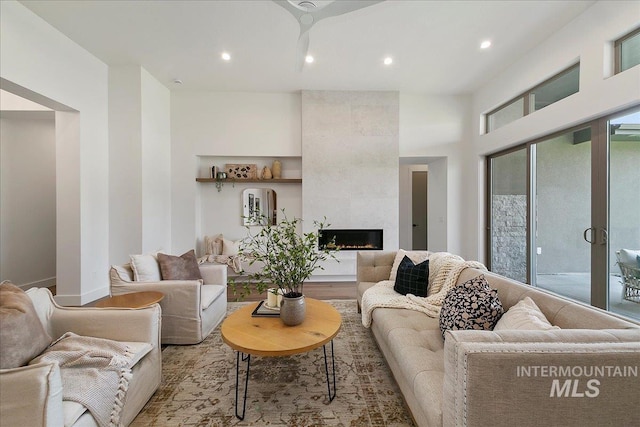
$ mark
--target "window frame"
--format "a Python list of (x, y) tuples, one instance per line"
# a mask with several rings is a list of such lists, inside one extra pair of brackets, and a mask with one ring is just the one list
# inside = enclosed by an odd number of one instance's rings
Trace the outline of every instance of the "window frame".
[(638, 36), (640, 33), (640, 26), (634, 30), (630, 32), (618, 39), (614, 43), (614, 75), (622, 72), (627, 70), (621, 70), (622, 62), (622, 44), (629, 39)]
[[(523, 99), (523, 113), (522, 117), (525, 117), (538, 110), (531, 110), (531, 95), (537, 90), (551, 82), (571, 72), (577, 68), (579, 72), (581, 63), (579, 59), (578, 61), (529, 89), (508, 100), (508, 101), (501, 104), (496, 108), (488, 112), (484, 116), (485, 134), (489, 133), (497, 129), (490, 129), (490, 120), (491, 116), (515, 102), (521, 98)], [(580, 91), (580, 83), (578, 80), (578, 91), (571, 94), (555, 102), (554, 103), (566, 98)]]

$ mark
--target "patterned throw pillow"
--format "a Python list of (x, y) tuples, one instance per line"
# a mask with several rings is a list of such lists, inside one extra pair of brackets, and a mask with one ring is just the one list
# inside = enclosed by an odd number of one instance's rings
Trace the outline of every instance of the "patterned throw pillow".
[(416, 265), (413, 261), (406, 256), (405, 255), (398, 267), (394, 286), (394, 290), (402, 295), (411, 294), (421, 297), (427, 297), (429, 269), (429, 261), (426, 260)]
[(492, 330), (504, 312), (503, 307), (497, 295), (497, 290), (491, 288), (483, 275), (477, 277), (459, 285), (448, 292), (444, 300), (439, 320), (440, 328), (444, 338), (446, 330)]

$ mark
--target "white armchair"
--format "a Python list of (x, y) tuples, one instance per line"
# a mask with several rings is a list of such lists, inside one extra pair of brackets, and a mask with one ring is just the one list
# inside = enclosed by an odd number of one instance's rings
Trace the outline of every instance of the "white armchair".
[(227, 302), (227, 269), (225, 265), (204, 264), (199, 266), (203, 280), (164, 280), (153, 282), (136, 282), (130, 264), (112, 266), (110, 271), (111, 295), (119, 295), (133, 292), (148, 291), (158, 291), (164, 293), (164, 298), (160, 303), (162, 310), (162, 344), (195, 344), (203, 341), (226, 316)]
[(622, 285), (622, 297), (627, 300), (640, 303), (640, 250), (620, 249), (622, 250), (616, 251), (617, 263), (621, 271)]
[[(128, 343), (139, 359), (132, 368), (126, 400), (121, 413), (120, 423), (125, 426), (130, 424), (159, 386), (161, 380), (160, 309), (157, 305), (140, 309), (62, 307), (56, 304), (47, 288), (33, 288), (26, 291), (33, 303), (39, 319), (50, 336), (54, 341), (68, 331), (79, 335), (109, 339)], [(62, 400), (63, 387), (58, 363), (42, 363), (0, 370), (0, 426), (38, 426), (49, 427), (72, 426), (97, 426), (95, 419), (80, 403)]]

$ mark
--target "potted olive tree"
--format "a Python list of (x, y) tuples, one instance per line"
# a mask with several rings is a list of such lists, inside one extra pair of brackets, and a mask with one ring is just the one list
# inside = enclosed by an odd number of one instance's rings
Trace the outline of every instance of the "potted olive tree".
[[(240, 254), (249, 261), (249, 265), (256, 264), (261, 268), (256, 272), (246, 275), (247, 280), (243, 282), (240, 288), (234, 284), (234, 292), (242, 298), (249, 294), (254, 287), (261, 294), (270, 287), (277, 287), (283, 297), (280, 309), (280, 317), (284, 324), (293, 326), (302, 323), (305, 313), (305, 306), (303, 290), (304, 282), (318, 269), (323, 269), (322, 262), (331, 259), (335, 259), (335, 249), (318, 248), (318, 232), (299, 233), (298, 229), (301, 224), (302, 220), (298, 218), (289, 219), (282, 210), (283, 219), (276, 225), (269, 225), (262, 227), (256, 234), (252, 233), (252, 228), (247, 226), (248, 234), (240, 243)], [(314, 221), (315, 230), (321, 230), (329, 226), (324, 217), (323, 221)]]

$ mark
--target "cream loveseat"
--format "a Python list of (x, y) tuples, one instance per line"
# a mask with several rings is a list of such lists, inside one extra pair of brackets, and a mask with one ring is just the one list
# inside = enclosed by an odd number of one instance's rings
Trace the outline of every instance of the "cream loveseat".
[[(121, 408), (119, 425), (129, 425), (157, 389), (161, 381), (160, 310), (158, 304), (143, 309), (97, 308), (68, 308), (57, 305), (47, 288), (32, 288), (25, 292), (33, 303), (36, 313), (50, 339), (56, 340), (69, 331), (87, 337), (103, 338), (127, 343), (133, 355), (131, 360), (133, 364), (123, 407)], [(80, 403), (63, 400), (63, 384), (58, 363), (41, 362), (35, 364), (0, 370), (0, 427), (30, 426), (59, 427), (63, 426), (94, 427), (98, 425), (93, 416)], [(113, 405), (114, 396), (105, 396), (105, 405)], [(33, 340), (36, 334), (25, 335), (23, 340)], [(94, 392), (90, 387), (86, 393)]]
[(111, 266), (110, 274), (111, 288), (111, 295), (119, 295), (127, 293), (143, 291), (158, 291), (163, 293), (164, 297), (160, 303), (162, 310), (162, 344), (195, 344), (203, 341), (226, 316), (227, 304), (227, 269), (226, 265), (203, 264), (198, 267), (203, 280), (163, 280), (151, 282), (140, 282), (134, 281), (134, 275), (130, 264)]
[[(439, 320), (417, 311), (401, 308), (375, 308), (371, 314), (371, 331), (395, 378), (415, 421), (418, 426), (606, 426), (623, 426), (640, 425), (640, 412), (637, 406), (640, 389), (640, 325), (617, 317), (599, 309), (576, 303), (507, 278), (478, 269), (466, 268), (459, 275), (457, 285), (483, 274), (491, 287), (497, 290), (502, 306), (507, 310), (526, 296), (534, 300), (549, 321), (560, 328), (546, 331), (520, 330), (480, 331), (473, 330), (447, 331), (444, 340), (439, 327)], [(365, 251), (357, 254), (358, 308), (362, 302), (362, 294), (377, 282), (388, 279), (397, 252), (381, 251)]]

